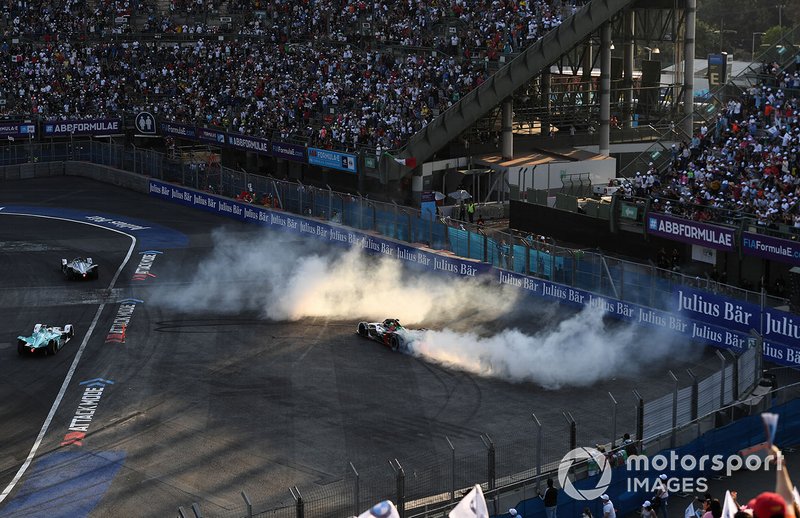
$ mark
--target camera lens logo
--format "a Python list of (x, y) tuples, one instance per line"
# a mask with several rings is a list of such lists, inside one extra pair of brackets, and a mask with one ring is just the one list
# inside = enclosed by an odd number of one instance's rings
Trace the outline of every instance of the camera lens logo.
[[(570, 451), (562, 458), (559, 465), (558, 474), (559, 484), (567, 495), (576, 500), (594, 500), (600, 497), (610, 485), (612, 473), (611, 467), (608, 463), (604, 454), (593, 448), (577, 448)], [(583, 489), (579, 489), (575, 488), (568, 475), (571, 468), (585, 462), (594, 463), (601, 471), (601, 475), (595, 488)]]

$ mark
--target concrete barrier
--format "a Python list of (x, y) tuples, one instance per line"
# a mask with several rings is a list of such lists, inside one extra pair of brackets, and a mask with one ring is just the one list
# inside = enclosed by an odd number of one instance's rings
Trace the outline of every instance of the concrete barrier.
[(33, 162), (0, 167), (0, 180), (16, 180), (60, 176), (79, 176), (88, 178), (143, 193), (148, 193), (148, 177), (109, 167), (88, 162), (68, 161), (66, 162)]

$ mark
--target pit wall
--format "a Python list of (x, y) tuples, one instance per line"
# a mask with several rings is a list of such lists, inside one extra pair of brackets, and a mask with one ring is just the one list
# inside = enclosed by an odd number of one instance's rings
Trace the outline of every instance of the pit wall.
[(335, 244), (356, 246), (366, 251), (427, 269), (465, 277), (490, 276), (495, 282), (515, 287), (543, 300), (569, 304), (578, 307), (590, 306), (600, 308), (610, 316), (676, 334), (688, 339), (740, 353), (752, 345), (750, 330), (760, 331), (764, 338), (764, 359), (787, 366), (800, 366), (800, 316), (756, 305), (683, 286), (676, 287), (667, 305), (676, 309), (671, 313), (606, 297), (538, 278), (513, 273), (481, 262), (456, 257), (449, 253), (427, 249), (421, 246), (402, 243), (339, 225), (232, 200), (221, 196), (149, 179), (149, 194), (156, 198), (242, 221), (297, 234)]

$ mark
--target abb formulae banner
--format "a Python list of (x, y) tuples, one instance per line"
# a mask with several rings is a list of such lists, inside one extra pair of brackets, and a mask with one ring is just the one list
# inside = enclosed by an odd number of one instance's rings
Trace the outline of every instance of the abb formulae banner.
[(354, 246), (433, 271), (440, 271), (469, 277), (490, 274), (501, 284), (509, 285), (546, 300), (578, 306), (588, 306), (600, 308), (611, 316), (634, 323), (676, 333), (688, 339), (739, 352), (749, 347), (751, 330), (760, 331), (764, 338), (764, 356), (768, 360), (785, 365), (800, 367), (800, 316), (773, 309), (766, 309), (741, 301), (681, 286), (676, 287), (667, 305), (672, 311), (660, 310), (603, 296), (584, 290), (496, 268), (486, 263), (424, 251), (408, 245), (370, 235), (338, 225), (333, 225), (267, 208), (177, 186), (150, 179), (149, 192), (153, 196), (237, 219), (291, 232), (332, 243)]
[(734, 230), (730, 228), (707, 224), (657, 213), (650, 213), (647, 217), (647, 233), (668, 239), (725, 251), (735, 251)]
[(43, 129), (42, 133), (44, 137), (77, 136), (99, 136), (118, 135), (123, 133), (122, 127), (120, 119), (86, 119), (84, 120), (74, 120), (50, 121), (43, 124)]

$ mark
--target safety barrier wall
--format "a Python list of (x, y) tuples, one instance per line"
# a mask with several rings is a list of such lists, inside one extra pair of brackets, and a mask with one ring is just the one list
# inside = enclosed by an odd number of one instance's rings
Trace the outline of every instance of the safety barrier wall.
[(462, 258), (361, 232), (339, 225), (276, 210), (150, 179), (149, 192), (153, 196), (235, 219), (295, 233), (334, 243), (358, 246), (368, 251), (429, 269), (470, 277), (487, 274), (499, 283), (513, 286), (544, 299), (579, 307), (590, 306), (602, 309), (607, 315), (672, 333), (720, 348), (740, 353), (752, 346), (751, 330), (760, 331), (764, 338), (764, 358), (770, 361), (789, 366), (800, 366), (800, 317), (783, 311), (759, 306), (683, 286), (676, 287), (664, 305), (674, 310), (666, 311), (617, 299), (544, 279), (511, 272), (484, 262)]

